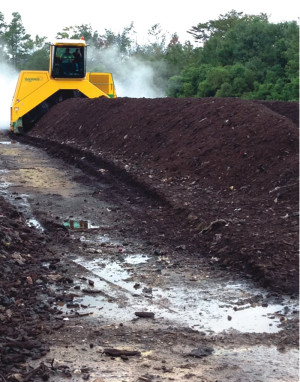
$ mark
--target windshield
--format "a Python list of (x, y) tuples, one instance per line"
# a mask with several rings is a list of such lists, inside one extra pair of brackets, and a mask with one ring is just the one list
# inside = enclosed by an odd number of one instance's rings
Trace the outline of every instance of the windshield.
[(54, 46), (52, 70), (52, 77), (57, 78), (83, 78), (85, 75), (85, 52), (84, 47), (72, 46)]

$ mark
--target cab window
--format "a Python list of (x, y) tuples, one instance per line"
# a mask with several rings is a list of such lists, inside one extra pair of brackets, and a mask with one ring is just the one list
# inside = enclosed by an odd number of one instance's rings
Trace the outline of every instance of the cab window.
[(61, 46), (55, 46), (53, 54), (53, 61), (52, 76), (55, 78), (83, 78), (85, 75), (85, 66), (84, 49), (83, 47)]

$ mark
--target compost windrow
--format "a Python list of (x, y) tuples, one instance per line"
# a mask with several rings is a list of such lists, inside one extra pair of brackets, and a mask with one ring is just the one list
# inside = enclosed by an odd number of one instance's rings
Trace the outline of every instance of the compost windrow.
[[(235, 98), (171, 99), (143, 99), (122, 98), (112, 99), (100, 98), (96, 99), (69, 99), (57, 105), (39, 121), (26, 138), (45, 146), (56, 155), (71, 159), (86, 170), (103, 177), (118, 176), (138, 186), (151, 197), (156, 198), (168, 206), (163, 217), (165, 237), (174, 240), (178, 240), (189, 248), (194, 255), (217, 259), (218, 264), (243, 270), (264, 286), (274, 288), (279, 291), (298, 292), (298, 123), (299, 108), (297, 102), (247, 101)], [(157, 231), (157, 220), (149, 210), (148, 228)], [(107, 169), (105, 176), (101, 168)], [(136, 216), (137, 222), (142, 217)]]

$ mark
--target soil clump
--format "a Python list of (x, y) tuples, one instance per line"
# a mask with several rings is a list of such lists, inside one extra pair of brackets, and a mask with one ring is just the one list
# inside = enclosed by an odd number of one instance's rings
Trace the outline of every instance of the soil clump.
[(55, 258), (48, 245), (47, 235), (42, 235), (33, 227), (29, 227), (24, 217), (11, 205), (0, 196), (0, 258), (0, 271), (1, 275), (0, 286), (0, 381), (29, 381), (36, 377), (47, 378), (49, 374), (46, 365), (41, 365), (35, 370), (28, 368), (27, 359), (38, 359), (47, 354), (48, 346), (39, 339), (40, 333), (48, 333), (55, 329), (54, 311), (50, 306), (49, 296), (45, 297), (46, 285), (52, 282), (44, 275), (43, 262), (51, 262), (54, 268), (59, 259)]

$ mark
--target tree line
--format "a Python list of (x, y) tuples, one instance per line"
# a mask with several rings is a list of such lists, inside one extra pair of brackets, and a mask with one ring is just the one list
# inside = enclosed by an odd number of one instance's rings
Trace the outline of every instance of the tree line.
[[(167, 35), (157, 23), (149, 29), (147, 42), (141, 45), (136, 42), (133, 22), (119, 34), (107, 29), (101, 35), (89, 25), (70, 26), (57, 33), (57, 38), (80, 38), (82, 35), (96, 54), (97, 60), (91, 60), (88, 69), (92, 71), (112, 71), (102, 59), (110, 49), (114, 49), (120, 63), (133, 59), (151, 66), (155, 72), (154, 82), (163, 89), (166, 96), (173, 97), (238, 97), (246, 99), (293, 101), (299, 100), (299, 25), (295, 22), (270, 23), (266, 14), (249, 15), (233, 10), (215, 20), (210, 20), (191, 27), (188, 31), (194, 42), (180, 42), (177, 34)], [(4, 16), (0, 10), (0, 60), (11, 64), (18, 70), (48, 70), (49, 62), (49, 48), (46, 42), (48, 37), (36, 35), (34, 39), (27, 33), (23, 25), (21, 15), (17, 12), (13, 12), (11, 23), (6, 23)]]

